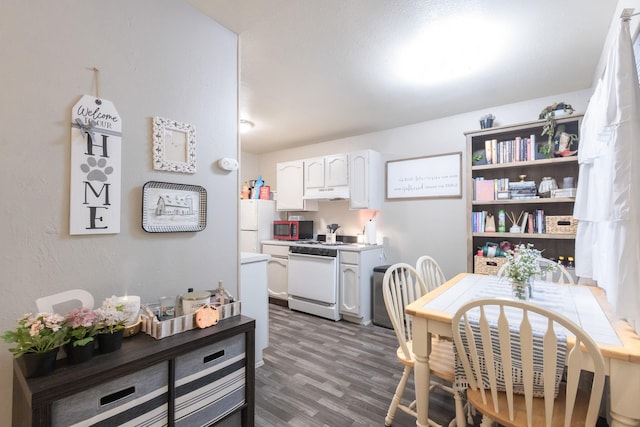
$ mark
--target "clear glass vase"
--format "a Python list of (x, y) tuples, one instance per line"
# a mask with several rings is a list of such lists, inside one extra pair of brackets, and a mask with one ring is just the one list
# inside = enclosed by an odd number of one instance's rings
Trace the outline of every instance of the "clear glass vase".
[(511, 280), (512, 294), (513, 298), (518, 300), (527, 301), (532, 297), (532, 289), (531, 280), (521, 281)]

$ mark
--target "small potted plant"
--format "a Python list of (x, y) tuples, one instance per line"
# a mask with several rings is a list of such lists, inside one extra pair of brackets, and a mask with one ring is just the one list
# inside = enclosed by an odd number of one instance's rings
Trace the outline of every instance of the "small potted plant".
[(98, 350), (102, 353), (106, 353), (117, 350), (121, 347), (125, 324), (135, 309), (134, 303), (126, 303), (119, 300), (117, 296), (113, 296), (104, 300), (102, 306), (95, 310), (98, 322)]
[(58, 314), (42, 312), (35, 315), (28, 313), (18, 320), (18, 325), (15, 330), (5, 332), (1, 337), (6, 343), (16, 343), (15, 347), (8, 350), (18, 359), (24, 374), (27, 378), (45, 375), (53, 371), (59, 348), (69, 341), (64, 317)]
[(507, 261), (504, 272), (504, 276), (510, 280), (512, 288), (513, 296), (518, 299), (525, 300), (531, 298), (532, 284), (532, 278), (541, 271), (538, 260), (541, 256), (541, 251), (534, 248), (532, 243), (525, 244), (520, 244), (516, 246), (514, 250), (507, 251)]
[(97, 315), (93, 310), (83, 307), (79, 307), (66, 314), (65, 318), (68, 329), (69, 342), (64, 346), (70, 363), (80, 363), (88, 360), (93, 357), (95, 346), (94, 336), (98, 333)]
[(480, 119), (481, 130), (482, 129), (490, 128), (493, 126), (493, 122), (495, 118), (496, 117), (492, 114), (486, 114), (488, 115), (483, 115)]
[(544, 108), (539, 115), (540, 120), (545, 119), (541, 136), (548, 135), (548, 143), (539, 147), (539, 152), (548, 158), (552, 156), (554, 149), (554, 144), (553, 140), (555, 136), (556, 118), (558, 114), (573, 114), (574, 110), (571, 105), (563, 102), (558, 103), (554, 103)]

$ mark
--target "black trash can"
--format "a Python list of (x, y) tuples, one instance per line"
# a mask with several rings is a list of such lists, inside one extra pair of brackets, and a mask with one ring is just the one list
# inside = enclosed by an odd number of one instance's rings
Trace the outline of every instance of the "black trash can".
[(373, 324), (387, 328), (393, 329), (393, 327), (390, 320), (385, 306), (383, 294), (383, 280), (385, 272), (391, 265), (384, 265), (382, 266), (378, 266), (373, 269), (373, 278), (372, 303), (373, 305), (372, 310), (373, 318), (372, 320)]

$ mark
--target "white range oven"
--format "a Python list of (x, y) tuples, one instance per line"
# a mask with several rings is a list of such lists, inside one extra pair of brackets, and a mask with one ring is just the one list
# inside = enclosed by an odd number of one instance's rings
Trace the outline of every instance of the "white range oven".
[(340, 319), (338, 296), (338, 250), (318, 244), (313, 245), (293, 245), (289, 247), (288, 270), (288, 298), (289, 308), (295, 310), (315, 315), (336, 321)]

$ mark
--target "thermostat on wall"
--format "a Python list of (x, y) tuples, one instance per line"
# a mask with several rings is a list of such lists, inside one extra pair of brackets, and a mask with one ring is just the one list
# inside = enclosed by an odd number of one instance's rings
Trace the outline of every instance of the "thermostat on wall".
[(238, 161), (234, 159), (230, 158), (222, 158), (218, 160), (218, 164), (221, 169), (229, 171), (234, 171), (238, 169)]

